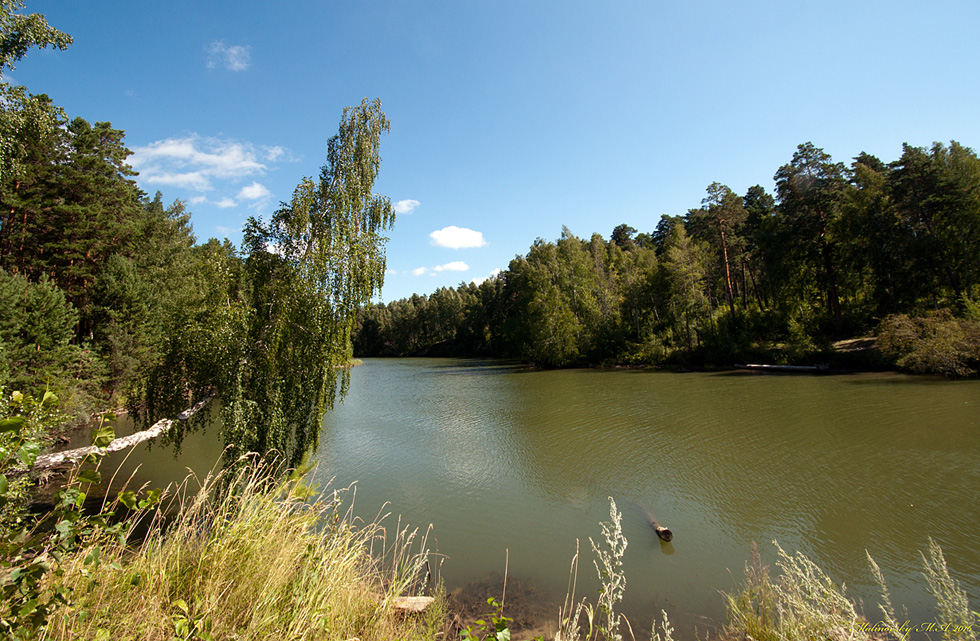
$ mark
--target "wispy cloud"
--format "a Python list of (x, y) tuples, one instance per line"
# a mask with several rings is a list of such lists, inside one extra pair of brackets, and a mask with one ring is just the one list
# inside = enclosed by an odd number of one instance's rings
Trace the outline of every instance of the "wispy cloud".
[(412, 199), (407, 199), (405, 200), (400, 200), (394, 204), (393, 208), (396, 214), (410, 214), (421, 204), (419, 201)]
[(283, 153), (280, 147), (267, 148), (257, 147), (249, 143), (215, 138), (208, 138), (192, 135), (181, 138), (169, 138), (135, 148), (128, 161), (140, 174), (137, 181), (144, 184), (155, 184), (179, 187), (195, 191), (207, 191), (213, 189), (213, 180), (236, 180), (265, 173), (269, 167), (258, 158), (267, 157), (270, 149), (277, 150), (275, 157), (281, 157)]
[(222, 40), (211, 42), (207, 49), (207, 68), (212, 69), (221, 67), (231, 71), (243, 71), (249, 68), (251, 62), (250, 47), (238, 45), (228, 46)]
[(214, 205), (220, 208), (230, 208), (236, 206), (236, 201), (230, 198), (226, 197), (214, 203)]
[(485, 246), (488, 244), (484, 239), (482, 233), (466, 228), (462, 228), (455, 226), (449, 226), (439, 230), (433, 231), (430, 235), (432, 245), (454, 249), (473, 248)]
[(429, 270), (428, 268), (424, 267), (420, 267), (415, 269), (411, 270), (411, 274), (414, 276), (420, 276), (426, 274)]
[(465, 262), (461, 261), (454, 261), (446, 264), (434, 267), (433, 270), (437, 272), (450, 271), (465, 271), (469, 270), (469, 266)]

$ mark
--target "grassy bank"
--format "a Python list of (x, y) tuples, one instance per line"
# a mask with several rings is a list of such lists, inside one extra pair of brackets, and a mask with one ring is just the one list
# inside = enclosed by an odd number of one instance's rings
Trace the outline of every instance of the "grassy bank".
[(303, 501), (305, 491), (301, 481), (271, 482), (260, 464), (243, 465), (229, 478), (206, 478), (197, 492), (181, 491), (174, 496), (169, 510), (133, 514), (130, 518), (142, 520), (148, 529), (140, 542), (96, 535), (64, 561), (62, 583), (72, 594), (71, 600), (51, 617), (46, 639), (361, 639), (433, 639), (443, 628), (444, 616), (441, 598), (422, 615), (407, 615), (394, 607), (395, 597), (418, 593), (425, 579), (425, 539), (408, 530), (389, 532), (380, 522), (355, 526), (349, 514), (340, 514), (338, 494), (327, 494), (327, 500)]

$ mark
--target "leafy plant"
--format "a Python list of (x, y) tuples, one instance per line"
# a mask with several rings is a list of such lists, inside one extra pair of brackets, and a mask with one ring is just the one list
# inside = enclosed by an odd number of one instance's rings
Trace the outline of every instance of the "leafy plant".
[(460, 638), (466, 641), (478, 641), (490, 639), (498, 641), (510, 641), (511, 635), (509, 624), (513, 622), (512, 618), (504, 616), (502, 603), (497, 601), (494, 597), (487, 598), (487, 603), (494, 611), (486, 617), (490, 620), (481, 619), (475, 620), (475, 626), (468, 626), (460, 632)]
[[(97, 467), (102, 455), (90, 454), (72, 471), (51, 512), (36, 518), (27, 518), (23, 512), (8, 512), (0, 537), (0, 633), (11, 639), (33, 639), (46, 628), (52, 615), (57, 609), (72, 605), (76, 590), (64, 584), (64, 560), (85, 545), (87, 549), (79, 567), (80, 587), (87, 592), (98, 586), (93, 573), (103, 563), (100, 542), (110, 538), (125, 540), (131, 522), (113, 522), (113, 505), (105, 506), (98, 514), (85, 514), (84, 509), (87, 488), (102, 481)], [(59, 398), (48, 390), (39, 402), (32, 395), (16, 392), (12, 394), (0, 426), (0, 504), (22, 503), (27, 497), (21, 483), (40, 452), (39, 434), (48, 425), (58, 420)], [(94, 431), (93, 444), (103, 449), (114, 437), (112, 428), (103, 423)], [(145, 499), (132, 498), (149, 509), (160, 499), (158, 492)], [(7, 476), (18, 478), (12, 485)]]

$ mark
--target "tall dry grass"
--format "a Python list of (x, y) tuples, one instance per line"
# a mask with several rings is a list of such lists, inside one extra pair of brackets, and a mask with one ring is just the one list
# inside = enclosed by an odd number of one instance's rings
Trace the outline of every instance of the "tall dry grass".
[(423, 588), (427, 558), (426, 535), (400, 526), (389, 535), (382, 522), (356, 524), (349, 511), (343, 513), (338, 492), (308, 502), (301, 480), (272, 481), (264, 462), (246, 462), (233, 472), (206, 477), (197, 492), (179, 491), (170, 510), (141, 515), (150, 521), (148, 532), (137, 546), (124, 541), (97, 540), (68, 560), (65, 579), (73, 589), (74, 601), (57, 614), (47, 632), (49, 639), (138, 639), (155, 640), (190, 639), (291, 640), (318, 639), (431, 639), (442, 630), (445, 618), (441, 598), (423, 615), (406, 615), (393, 608), (394, 597), (415, 594)]
[(771, 576), (768, 567), (762, 564), (758, 550), (754, 548), (751, 562), (746, 565), (746, 578), (740, 590), (727, 594), (728, 624), (720, 634), (722, 640), (789, 641), (808, 641), (812, 639), (865, 641), (906, 640), (915, 635), (954, 641), (975, 641), (980, 627), (980, 614), (970, 610), (967, 594), (950, 575), (940, 546), (930, 538), (928, 554), (922, 553), (923, 575), (937, 604), (937, 618), (933, 621), (910, 621), (904, 609), (901, 617), (896, 615), (883, 574), (869, 554), (868, 560), (872, 575), (880, 588), (879, 621), (868, 620), (846, 593), (846, 587), (835, 582), (803, 553), (789, 554), (774, 542), (778, 555), (776, 565), (780, 572), (776, 577)]

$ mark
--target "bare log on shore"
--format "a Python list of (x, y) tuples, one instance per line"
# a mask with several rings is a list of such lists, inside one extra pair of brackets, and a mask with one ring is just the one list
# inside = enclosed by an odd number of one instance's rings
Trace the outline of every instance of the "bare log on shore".
[(661, 526), (650, 511), (646, 508), (642, 508), (648, 522), (651, 527), (662, 541), (669, 542), (672, 540), (673, 536), (672, 532), (668, 528)]
[(177, 420), (187, 420), (208, 404), (215, 396), (212, 394), (172, 418), (162, 419), (146, 430), (135, 433), (129, 436), (115, 439), (104, 448), (90, 446), (61, 452), (46, 454), (38, 457), (32, 469), (36, 471), (51, 468), (67, 462), (79, 460), (90, 454), (104, 454), (118, 451), (128, 448), (166, 433)]

